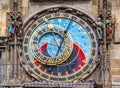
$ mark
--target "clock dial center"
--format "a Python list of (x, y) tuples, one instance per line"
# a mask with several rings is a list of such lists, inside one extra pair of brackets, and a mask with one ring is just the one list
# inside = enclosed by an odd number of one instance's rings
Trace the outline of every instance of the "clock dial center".
[[(62, 29), (59, 27), (55, 25), (48, 25), (46, 26), (42, 27), (44, 28), (39, 29), (34, 32), (33, 31), (33, 46), (35, 47), (31, 47), (33, 50), (34, 55), (38, 58), (36, 59), (43, 64), (50, 65), (57, 65), (62, 63), (68, 59), (72, 52), (73, 48), (72, 49), (73, 45), (72, 41), (68, 35), (69, 34), (64, 34), (64, 29)], [(35, 40), (36, 42), (35, 44), (34, 42)], [(48, 29), (53, 28), (50, 30)]]
[(24, 51), (24, 56), (30, 68), (30, 69), (37, 77), (42, 78), (49, 81), (67, 81), (74, 82), (72, 81), (79, 78), (81, 79), (86, 76), (82, 76), (88, 74), (87, 72), (89, 72), (93, 69), (92, 67), (94, 60), (95, 62), (97, 51), (97, 39), (95, 34), (91, 26), (83, 19), (74, 14), (60, 12), (56, 12), (56, 13), (41, 14), (39, 18), (34, 22), (30, 25), (28, 26), (23, 43)]

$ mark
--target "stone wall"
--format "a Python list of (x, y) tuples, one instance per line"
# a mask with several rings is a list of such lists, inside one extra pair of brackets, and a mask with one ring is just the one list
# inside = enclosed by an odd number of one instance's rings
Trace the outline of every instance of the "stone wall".
[(0, 0), (0, 36), (5, 36), (7, 32), (6, 31), (7, 27), (6, 26), (6, 12), (8, 11), (9, 7), (9, 0)]
[(112, 15), (116, 20), (116, 29), (115, 32), (116, 30), (115, 35), (115, 42), (120, 42), (120, 0), (113, 0), (112, 3)]
[[(47, 2), (43, 0), (22, 0), (22, 5), (24, 17), (25, 17), (41, 9), (41, 8), (45, 8), (49, 6), (60, 4), (65, 4), (76, 7), (77, 8), (81, 8), (86, 10), (97, 15), (98, 7), (98, 0), (75, 0), (77, 1), (71, 0), (64, 0), (65, 1), (64, 3), (62, 2), (63, 0), (55, 0), (57, 1), (53, 0), (50, 0)], [(111, 75), (113, 85), (115, 83), (120, 84), (120, 44), (113, 44), (115, 43), (111, 44), (110, 51), (111, 67)], [(112, 16), (116, 19), (115, 32), (115, 39), (114, 41), (118, 43), (120, 42), (120, 0), (112, 0)], [(0, 36), (2, 36), (6, 35), (7, 31), (6, 22), (7, 21), (6, 18), (6, 13), (9, 9), (9, 1), (11, 0), (0, 0)], [(120, 88), (120, 86), (115, 86), (117, 87), (112, 87), (115, 88)], [(42, 2), (43, 1), (45, 2)]]
[[(96, 14), (97, 12), (97, 7), (98, 9), (97, 4), (97, 0), (95, 0), (91, 1), (93, 0), (75, 0), (77, 1), (71, 0), (64, 0), (64, 3), (63, 0), (43, 0), (45, 1), (41, 0), (42, 1), (34, 0), (29, 0), (29, 1), (28, 5), (26, 2), (28, 2), (28, 0), (22, 0), (24, 1), (22, 2), (27, 4), (23, 4), (23, 8), (26, 8), (22, 10), (24, 11), (22, 12), (26, 15), (28, 15), (34, 13), (34, 12), (47, 7), (50, 6), (62, 4), (64, 4), (76, 7), (76, 8), (80, 8), (92, 13)], [(95, 2), (93, 4), (93, 1)], [(27, 12), (29, 13), (26, 13)]]
[[(113, 44), (111, 44), (110, 51), (111, 68), (111, 78), (113, 85), (115, 84), (116, 85), (116, 81), (118, 85), (119, 83), (120, 85), (120, 44), (114, 44), (115, 41), (116, 43), (120, 42), (120, 0), (112, 0), (112, 17), (116, 20), (115, 31), (115, 38), (113, 42)], [(69, 1), (71, 0), (67, 0), (63, 3), (64, 2), (60, 2), (60, 0), (58, 2), (52, 1), (54, 2), (37, 2), (37, 0), (29, 0), (29, 3), (30, 4), (26, 4), (29, 6), (24, 6), (26, 7), (28, 11), (27, 15), (36, 11), (40, 10), (42, 8), (46, 8), (46, 7), (58, 4), (64, 4), (71, 5), (77, 8), (81, 8), (93, 13), (97, 15), (98, 9), (98, 0), (85, 0), (87, 1), (83, 0), (73, 1), (74, 0)], [(112, 87), (115, 88), (120, 88), (120, 86), (115, 86)], [(25, 0), (27, 1), (28, 1), (28, 0)]]
[[(110, 58), (111, 60), (111, 75), (113, 86), (114, 84), (113, 88), (120, 88), (120, 4), (120, 0), (112, 0), (112, 15), (115, 19), (116, 20), (115, 31), (115, 41), (114, 39), (115, 43), (119, 43), (117, 44), (111, 44)], [(119, 85), (119, 86), (115, 86), (115, 85)]]

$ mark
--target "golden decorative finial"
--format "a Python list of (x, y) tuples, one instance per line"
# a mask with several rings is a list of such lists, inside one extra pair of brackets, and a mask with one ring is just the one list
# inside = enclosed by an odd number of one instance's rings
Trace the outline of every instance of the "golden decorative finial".
[(53, 25), (52, 24), (48, 24), (48, 28), (49, 30), (53, 29)]

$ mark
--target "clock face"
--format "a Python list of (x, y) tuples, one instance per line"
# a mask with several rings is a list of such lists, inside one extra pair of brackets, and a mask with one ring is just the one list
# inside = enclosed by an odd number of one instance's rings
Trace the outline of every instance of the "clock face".
[(83, 74), (85, 74), (90, 68), (92, 64), (96, 57), (97, 49), (97, 43), (95, 34), (91, 27), (82, 19), (81, 18), (69, 13), (66, 13), (58, 12), (56, 13), (50, 13), (46, 15), (42, 16), (41, 16), (33, 23), (31, 25), (27, 30), (25, 36), (23, 44), (24, 50), (24, 56), (29, 67), (31, 69), (34, 74), (43, 79), (49, 81), (72, 81), (78, 78), (81, 78)]

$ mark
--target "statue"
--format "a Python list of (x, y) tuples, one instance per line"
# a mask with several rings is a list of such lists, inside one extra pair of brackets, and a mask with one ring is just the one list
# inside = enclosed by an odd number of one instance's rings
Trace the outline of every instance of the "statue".
[(9, 36), (11, 39), (14, 39), (14, 20), (12, 16), (9, 18), (9, 24), (8, 28)]
[(113, 24), (113, 22), (110, 16), (106, 21), (106, 25), (107, 33), (107, 39), (110, 39), (110, 37), (112, 34), (113, 28), (112, 30)]
[(101, 18), (99, 17), (98, 17), (96, 22), (97, 26), (97, 30), (99, 39), (102, 39), (103, 37), (104, 31), (103, 22)]
[(17, 37), (19, 37), (19, 39), (22, 35), (22, 26), (23, 24), (21, 16), (18, 16), (15, 23), (15, 32), (17, 33)]

